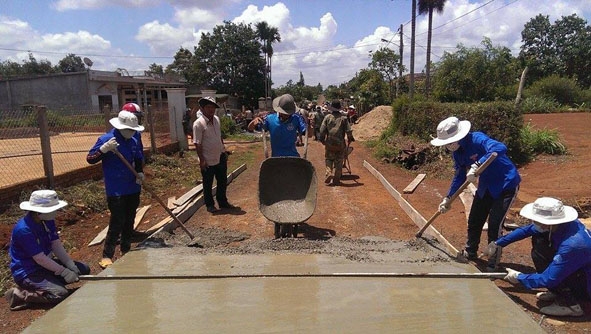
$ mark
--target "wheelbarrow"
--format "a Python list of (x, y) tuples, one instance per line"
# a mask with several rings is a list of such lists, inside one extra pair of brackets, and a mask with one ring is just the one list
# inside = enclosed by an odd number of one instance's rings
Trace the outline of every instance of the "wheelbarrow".
[(351, 144), (347, 144), (346, 151), (345, 149), (345, 154), (343, 162), (343, 168), (345, 168), (346, 169), (348, 174), (351, 174), (351, 168), (349, 160), (349, 155), (352, 153), (353, 149), (354, 148), (349, 145)]
[(259, 173), (259, 187), (258, 191), (260, 212), (269, 220), (274, 222), (274, 232), (275, 238), (290, 237), (296, 237), (298, 232), (298, 224), (303, 223), (311, 217), (315, 209), (317, 197), (317, 179), (315, 169), (310, 161), (299, 157), (272, 157), (263, 161)]

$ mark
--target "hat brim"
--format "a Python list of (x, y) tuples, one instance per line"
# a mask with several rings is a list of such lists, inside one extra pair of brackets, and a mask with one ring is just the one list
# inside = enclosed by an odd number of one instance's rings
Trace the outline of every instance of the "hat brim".
[(56, 211), (68, 205), (68, 203), (62, 200), (58, 200), (58, 204), (57, 204), (53, 206), (44, 207), (40, 206), (34, 206), (30, 204), (30, 201), (26, 201), (22, 202), (19, 206), (21, 210), (38, 212), (39, 213), (47, 213)]
[(130, 129), (136, 131), (144, 131), (145, 128), (143, 126), (139, 125), (136, 127), (131, 127), (120, 122), (118, 117), (116, 117), (109, 120), (110, 124), (117, 129), (121, 130), (122, 129)]
[(438, 146), (442, 146), (451, 143), (456, 142), (464, 138), (469, 132), (471, 128), (471, 123), (468, 121), (464, 120), (459, 122), (459, 130), (454, 136), (444, 139), (434, 138), (434, 139), (430, 141), (431, 145)]
[(215, 108), (221, 108), (217, 103), (213, 102), (210, 100), (202, 98), (202, 99), (199, 100), (198, 103), (200, 106), (201, 107), (203, 107), (208, 104), (212, 104), (213, 105), (217, 107)]
[(533, 212), (533, 207), (534, 203), (529, 203), (524, 206), (520, 211), (520, 215), (528, 219), (533, 220), (539, 223), (546, 225), (555, 225), (570, 222), (576, 220), (578, 217), (578, 212), (573, 208), (569, 206), (563, 206), (563, 211), (564, 209), (565, 216), (561, 218), (550, 219), (541, 217)]

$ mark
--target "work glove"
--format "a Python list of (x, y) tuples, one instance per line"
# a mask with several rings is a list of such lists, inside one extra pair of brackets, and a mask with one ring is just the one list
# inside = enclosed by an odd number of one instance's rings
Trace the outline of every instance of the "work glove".
[(519, 281), (517, 277), (521, 272), (508, 268), (506, 268), (507, 274), (503, 279), (513, 284), (519, 284)]
[(108, 141), (101, 145), (99, 149), (102, 153), (106, 153), (114, 150), (117, 149), (118, 145), (119, 145), (117, 142), (115, 137), (110, 138)]
[(495, 241), (493, 241), (489, 243), (485, 251), (485, 255), (489, 257), (489, 258), (495, 256), (499, 248), (502, 248), (496, 244)]
[(141, 185), (142, 185), (143, 182), (145, 178), (145, 176), (143, 172), (139, 172), (138, 174), (137, 172), (136, 183), (136, 184)]
[(442, 213), (442, 214), (448, 212), (451, 207), (451, 199), (448, 197), (444, 197), (442, 201), (439, 205), (439, 212)]
[(477, 178), (476, 172), (479, 166), (477, 163), (475, 163), (471, 165), (470, 169), (466, 175), (467, 180), (471, 183), (475, 184), (477, 181), (478, 176)]
[(74, 272), (75, 274), (80, 275), (80, 271), (78, 267), (75, 265), (74, 261), (70, 261), (66, 264), (66, 268)]
[(78, 275), (73, 271), (65, 267), (60, 276), (63, 277), (66, 282), (69, 283), (77, 282), (79, 279)]

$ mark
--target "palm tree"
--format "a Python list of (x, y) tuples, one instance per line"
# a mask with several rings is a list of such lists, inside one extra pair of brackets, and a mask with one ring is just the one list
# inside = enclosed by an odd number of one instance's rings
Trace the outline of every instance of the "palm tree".
[(426, 71), (425, 92), (428, 97), (430, 93), (430, 68), (431, 62), (430, 58), (431, 54), (432, 30), (432, 18), (434, 9), (441, 14), (443, 11), (446, 1), (447, 0), (418, 0), (418, 7), (419, 15), (424, 15), (422, 14), (428, 13), (428, 33), (426, 63)]
[(271, 61), (273, 54), (273, 49), (272, 44), (275, 42), (280, 42), (281, 38), (277, 28), (268, 25), (267, 21), (261, 21), (256, 24), (256, 30), (259, 37), (263, 44), (261, 49), (265, 57), (265, 67), (264, 71), (265, 83), (265, 107), (270, 94), (271, 78)]

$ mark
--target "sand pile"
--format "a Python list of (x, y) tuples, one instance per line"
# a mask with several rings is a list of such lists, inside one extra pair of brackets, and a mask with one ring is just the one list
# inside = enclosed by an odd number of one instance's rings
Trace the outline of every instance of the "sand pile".
[(392, 115), (392, 106), (379, 106), (360, 117), (357, 124), (352, 125), (353, 135), (356, 140), (363, 141), (377, 139), (385, 129), (389, 126)]

